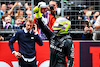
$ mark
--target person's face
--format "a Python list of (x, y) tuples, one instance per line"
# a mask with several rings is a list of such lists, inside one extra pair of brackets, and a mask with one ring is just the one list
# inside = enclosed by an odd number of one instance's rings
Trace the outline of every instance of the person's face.
[(93, 14), (93, 19), (96, 20), (100, 13), (98, 12), (97, 12)]
[(20, 24), (22, 23), (22, 19), (18, 19), (14, 22), (19, 25)]
[(13, 4), (9, 4), (8, 7), (8, 8), (12, 8), (13, 6)]
[(50, 2), (49, 5), (54, 5), (54, 9), (56, 12), (57, 6), (56, 2)]
[(20, 15), (23, 15), (24, 13), (21, 9), (20, 11)]
[(1, 8), (1, 10), (5, 11), (7, 8), (5, 4), (3, 4)]
[(5, 21), (6, 23), (10, 23), (11, 22), (11, 18), (9, 17), (5, 17)]
[(85, 14), (88, 10), (87, 9), (83, 9), (83, 11)]
[(98, 16), (100, 13), (98, 11), (97, 13), (96, 11), (95, 16)]
[(45, 8), (41, 8), (41, 13), (46, 14), (44, 13), (48, 10)]
[(29, 7), (28, 3), (25, 3), (25, 8), (28, 9)]
[(30, 22), (26, 22), (26, 30), (29, 31), (33, 28), (33, 23)]
[(29, 10), (27, 13), (27, 18), (31, 18), (32, 14), (31, 10), (30, 12)]

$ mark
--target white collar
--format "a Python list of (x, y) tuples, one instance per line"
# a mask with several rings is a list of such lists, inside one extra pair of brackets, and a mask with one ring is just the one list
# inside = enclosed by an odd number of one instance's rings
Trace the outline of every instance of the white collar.
[[(26, 33), (28, 33), (27, 29), (26, 31), (26, 26), (24, 29), (25, 34)], [(31, 34), (32, 30), (32, 29), (28, 32)]]

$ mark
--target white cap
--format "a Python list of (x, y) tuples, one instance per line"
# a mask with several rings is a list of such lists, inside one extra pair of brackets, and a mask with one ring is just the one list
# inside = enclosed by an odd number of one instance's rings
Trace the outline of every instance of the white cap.
[(44, 2), (40, 2), (39, 1), (38, 6), (40, 5), (41, 8), (47, 8), (46, 3)]

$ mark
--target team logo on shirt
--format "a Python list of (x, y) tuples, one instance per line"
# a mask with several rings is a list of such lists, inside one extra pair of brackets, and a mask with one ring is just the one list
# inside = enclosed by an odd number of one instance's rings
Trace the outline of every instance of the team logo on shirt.
[(62, 49), (53, 45), (50, 45), (50, 47), (58, 51), (62, 52)]

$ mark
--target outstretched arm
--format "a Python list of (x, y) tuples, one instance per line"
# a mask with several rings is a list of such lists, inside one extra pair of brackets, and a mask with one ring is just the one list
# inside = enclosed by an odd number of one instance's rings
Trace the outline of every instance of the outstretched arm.
[(42, 18), (39, 18), (38, 21), (38, 23), (42, 31), (46, 36), (49, 40), (53, 35), (54, 35), (52, 31), (49, 29), (47, 25), (46, 26), (42, 20)]
[(46, 36), (49, 40), (53, 35), (54, 35), (52, 31), (48, 28), (49, 27), (45, 25), (43, 20), (42, 19), (41, 11), (39, 10), (41, 10), (40, 6), (37, 6), (33, 9), (36, 14), (36, 17), (38, 21), (38, 23), (42, 31)]

